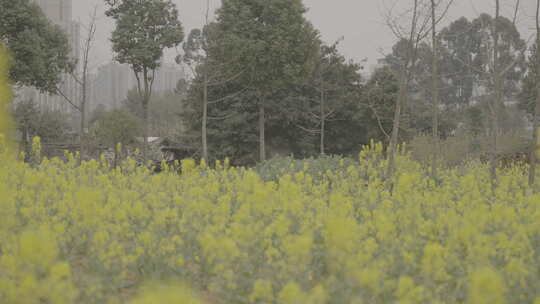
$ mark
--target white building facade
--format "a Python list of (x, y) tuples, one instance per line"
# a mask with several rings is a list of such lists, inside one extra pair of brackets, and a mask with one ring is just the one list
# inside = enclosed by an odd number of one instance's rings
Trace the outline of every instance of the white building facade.
[[(134, 73), (129, 65), (112, 62), (99, 67), (92, 86), (93, 96), (90, 107), (91, 112), (101, 104), (108, 110), (119, 108), (127, 98), (129, 91), (137, 89), (137, 81)], [(158, 94), (172, 91), (176, 88), (179, 81), (185, 78), (184, 72), (175, 65), (162, 65), (155, 73), (155, 79), (153, 83), (152, 92)]]

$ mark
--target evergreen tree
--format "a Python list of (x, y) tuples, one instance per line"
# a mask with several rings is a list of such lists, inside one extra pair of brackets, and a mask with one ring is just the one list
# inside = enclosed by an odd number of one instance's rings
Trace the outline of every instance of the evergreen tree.
[(58, 87), (62, 79), (62, 74), (71, 72), (74, 67), (74, 61), (70, 56), (70, 47), (66, 35), (61, 28), (50, 22), (40, 9), (38, 5), (29, 0), (0, 0), (0, 41), (6, 45), (11, 56), (10, 79), (18, 85), (31, 86), (45, 92), (53, 94), (58, 93)]
[(528, 114), (533, 114), (535, 109), (537, 93), (537, 66), (536, 68), (537, 60), (537, 47), (536, 42), (531, 48), (529, 57), (527, 63), (527, 72), (523, 80), (522, 89), (519, 95), (519, 105), (521, 109), (525, 110)]
[(229, 68), (239, 74), (233, 87), (248, 88), (250, 92), (248, 102), (243, 111), (257, 110), (259, 154), (259, 160), (264, 161), (266, 157), (266, 128), (268, 121), (279, 112), (282, 90), (292, 84), (303, 83), (310, 73), (316, 56), (319, 43), (317, 31), (313, 27), (305, 18), (306, 9), (301, 0), (225, 0), (222, 7), (217, 11), (217, 26), (222, 38), (216, 46), (209, 49), (209, 56), (220, 59), (219, 62), (227, 63)]

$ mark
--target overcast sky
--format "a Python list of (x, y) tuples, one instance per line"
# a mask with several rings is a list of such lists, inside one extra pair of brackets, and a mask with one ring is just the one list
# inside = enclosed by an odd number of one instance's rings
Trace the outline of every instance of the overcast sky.
[[(304, 0), (305, 5), (309, 8), (307, 17), (320, 32), (324, 41), (332, 42), (344, 36), (340, 51), (347, 57), (357, 61), (368, 58), (368, 65), (373, 63), (391, 48), (396, 39), (384, 23), (384, 13), (389, 4), (397, 0)], [(87, 23), (94, 6), (98, 6), (98, 22), (97, 41), (94, 51), (92, 65), (96, 67), (111, 60), (112, 56), (108, 39), (114, 23), (104, 15), (105, 6), (103, 0), (73, 0), (73, 16), (83, 24)], [(455, 0), (447, 18), (443, 20), (445, 24), (461, 16), (472, 18), (483, 12), (493, 14), (494, 8), (494, 0)], [(206, 1), (202, 0), (173, 0), (179, 8), (181, 21), (187, 34), (192, 28), (199, 27), (203, 24)], [(518, 26), (524, 38), (528, 39), (533, 31), (534, 0), (521, 0), (521, 7), (518, 18)], [(501, 0), (502, 10), (502, 15), (512, 18), (516, 0)], [(221, 0), (211, 0), (212, 10), (220, 5)], [(399, 5), (409, 5), (413, 0), (399, 0)], [(80, 36), (85, 37), (84, 28)]]

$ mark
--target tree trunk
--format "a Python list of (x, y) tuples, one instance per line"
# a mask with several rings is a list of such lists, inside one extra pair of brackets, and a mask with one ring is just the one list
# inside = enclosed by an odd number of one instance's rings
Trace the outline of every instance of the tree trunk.
[(118, 161), (118, 150), (116, 145), (114, 148), (113, 168), (114, 169), (118, 168), (117, 167)]
[(493, 45), (493, 72), (495, 95), (491, 103), (491, 139), (490, 168), (491, 184), (493, 192), (497, 185), (497, 172), (496, 172), (498, 164), (498, 146), (499, 120), (499, 109), (503, 101), (502, 91), (503, 89), (503, 82), (499, 67), (499, 49), (498, 21), (500, 14), (500, 0), (495, 0), (496, 4), (496, 11), (492, 27), (493, 27), (492, 32), (494, 42)]
[(202, 143), (202, 158), (206, 161), (208, 161), (208, 157), (207, 134), (207, 128), (208, 106), (208, 75), (205, 70), (204, 73), (203, 96), (203, 103), (202, 124), (201, 133)]
[[(208, 161), (208, 152), (207, 131), (208, 109), (208, 85), (209, 81), (208, 76), (208, 60), (205, 60), (203, 71), (204, 75), (203, 76), (204, 80), (203, 87), (203, 106), (202, 125), (201, 129), (202, 135), (201, 133), (202, 145), (202, 158), (206, 161)], [(205, 27), (208, 28), (209, 22), (210, 0), (206, 0), (206, 4)], [(208, 37), (205, 34), (205, 41), (207, 42)], [(205, 53), (208, 54), (207, 50), (205, 48)]]
[(149, 123), (149, 104), (151, 93), (151, 88), (150, 81), (147, 68), (143, 68), (144, 92), (142, 97), (143, 117), (143, 158), (146, 163), (148, 160), (148, 152)]
[(85, 63), (85, 68), (83, 69), (82, 90), (82, 94), (80, 111), (81, 115), (79, 141), (80, 139), (80, 159), (82, 160), (84, 159), (85, 151), (85, 128), (86, 112), (87, 90), (87, 70), (86, 65)]
[(388, 155), (388, 165), (386, 174), (386, 178), (390, 178), (393, 174), (395, 165), (395, 154), (397, 149), (399, 134), (402, 107), (403, 101), (406, 97), (407, 91), (407, 84), (406, 67), (401, 67), (402, 71), (400, 72), (399, 83), (400, 83), (398, 97), (396, 101), (395, 110), (393, 121), (393, 126), (389, 145), (387, 153)]
[(80, 107), (81, 120), (80, 125), (80, 159), (83, 160), (86, 152), (85, 141), (85, 132), (86, 116), (88, 93), (88, 68), (90, 57), (90, 53), (94, 39), (96, 30), (96, 24), (97, 6), (95, 6), (93, 14), (89, 25), (88, 32), (83, 49), (83, 61), (82, 80), (81, 85), (82, 89), (82, 93)]
[[(538, 121), (538, 117), (540, 113), (540, 98), (537, 96), (533, 119), (533, 136), (530, 149), (529, 156), (529, 160), (530, 164), (528, 182), (529, 186), (532, 187), (535, 185), (536, 172), (536, 168), (538, 159), (537, 155), (538, 151)], [(540, 87), (540, 82), (537, 81), (537, 87)], [(540, 89), (537, 89), (537, 94), (540, 93)]]
[(265, 141), (265, 110), (263, 102), (262, 101), (259, 105), (259, 145), (260, 161), (263, 162), (266, 160)]
[[(321, 85), (320, 98), (320, 153), (321, 155), (325, 155), (325, 122), (326, 124), (325, 101), (324, 86), (325, 85)], [(322, 80), (321, 83), (322, 84)]]
[(537, 0), (536, 7), (536, 79), (536, 90), (537, 88), (536, 103), (534, 112), (533, 123), (533, 140), (531, 144), (530, 155), (529, 186), (532, 187), (535, 185), (536, 171), (537, 162), (538, 158), (538, 151), (539, 129), (538, 122), (540, 114), (540, 50), (540, 0)]
[(402, 63), (399, 76), (399, 90), (398, 97), (396, 101), (392, 132), (389, 145), (387, 152), (388, 157), (388, 161), (386, 174), (386, 178), (390, 178), (393, 174), (395, 169), (395, 154), (397, 149), (399, 136), (399, 131), (401, 127), (401, 114), (403, 106), (407, 103), (409, 82), (411, 75), (409, 69), (409, 65), (412, 61), (414, 67), (414, 55), (416, 46), (414, 40), (416, 36), (416, 32), (418, 13), (418, 0), (414, 0), (413, 15), (411, 26), (411, 30), (409, 38), (409, 47), (406, 55), (405, 62)]
[(432, 46), (433, 50), (432, 67), (432, 88), (433, 110), (433, 124), (432, 126), (434, 146), (433, 145), (432, 166), (432, 178), (437, 178), (437, 166), (440, 140), (438, 126), (439, 128), (439, 99), (438, 76), (439, 71), (438, 52), (438, 44), (436, 34), (436, 13), (435, 15), (436, 7), (435, 0), (431, 0), (432, 20)]
[(148, 103), (147, 101), (143, 101), (143, 152), (143, 160), (146, 162), (148, 159), (148, 140), (149, 132)]
[(23, 141), (23, 150), (25, 153), (25, 161), (28, 160), (31, 152), (31, 146), (30, 142), (31, 142), (28, 129), (28, 122), (26, 121), (24, 125), (22, 137), (23, 138), (22, 143)]

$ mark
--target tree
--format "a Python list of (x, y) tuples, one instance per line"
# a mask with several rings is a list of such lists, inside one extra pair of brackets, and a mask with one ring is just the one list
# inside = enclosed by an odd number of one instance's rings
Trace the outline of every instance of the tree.
[[(208, 122), (207, 126), (208, 150), (213, 152), (208, 156), (212, 159), (222, 159), (228, 156), (235, 165), (242, 165), (253, 164), (257, 158), (253, 155), (257, 150), (258, 139), (253, 127), (256, 123), (257, 110), (251, 102), (256, 96), (248, 90), (241, 88), (238, 82), (234, 81), (220, 86), (208, 86), (208, 100), (222, 100), (208, 107)], [(194, 138), (200, 147), (201, 142), (202, 110), (202, 83), (200, 78), (195, 78), (191, 84), (182, 117), (187, 124), (187, 136)], [(235, 95), (234, 92), (243, 92)]]
[(209, 100), (210, 91), (213, 87), (222, 86), (235, 79), (235, 75), (228, 75), (227, 62), (220, 62), (215, 60), (217, 56), (209, 56), (210, 49), (215, 49), (218, 44), (221, 37), (217, 24), (213, 22), (209, 23), (209, 11), (210, 9), (209, 0), (207, 0), (206, 7), (205, 24), (202, 29), (193, 29), (188, 36), (187, 41), (183, 44), (184, 56), (177, 57), (177, 62), (181, 61), (191, 69), (194, 78), (190, 85), (193, 87), (191, 98), (199, 98), (201, 105), (201, 118), (200, 122), (201, 128), (200, 132), (202, 153), (202, 158), (208, 161), (209, 156), (208, 145), (208, 109), (211, 104), (222, 102), (243, 92), (233, 92), (224, 96), (220, 96), (213, 100)]
[(383, 67), (374, 71), (371, 77), (365, 86), (362, 105), (366, 108), (365, 120), (367, 125), (373, 127), (368, 129), (368, 133), (367, 137), (376, 141), (387, 142), (390, 140), (390, 134), (392, 127), (395, 107), (397, 98), (399, 91), (399, 82), (393, 70), (389, 67)]
[(407, 104), (409, 85), (413, 74), (414, 66), (417, 56), (417, 50), (418, 44), (422, 41), (426, 34), (426, 27), (429, 19), (425, 18), (426, 14), (422, 10), (423, 6), (420, 0), (414, 0), (412, 9), (408, 11), (410, 15), (410, 25), (402, 26), (399, 23), (399, 19), (404, 14), (398, 14), (394, 16), (392, 10), (387, 11), (386, 21), (387, 25), (392, 31), (398, 40), (404, 44), (404, 50), (403, 55), (398, 62), (398, 67), (399, 90), (398, 97), (396, 101), (394, 115), (392, 131), (389, 144), (387, 151), (388, 157), (388, 164), (386, 172), (386, 178), (392, 177), (395, 167), (395, 155), (397, 148), (402, 119), (402, 108)]
[[(423, 41), (413, 46), (414, 56), (409, 60), (415, 60), (410, 63), (410, 74), (406, 92), (407, 102), (402, 105), (402, 111), (399, 136), (399, 140), (409, 140), (419, 133), (432, 132), (432, 118), (433, 112), (432, 93), (432, 65), (433, 51), (431, 46), (427, 42)], [(411, 46), (407, 39), (401, 39), (393, 46), (392, 53), (385, 58), (386, 61), (398, 76), (401, 68), (401, 63), (405, 61)]]
[(459, 109), (470, 105), (474, 97), (474, 89), (477, 82), (476, 71), (473, 67), (473, 63), (478, 62), (479, 54), (478, 54), (481, 43), (480, 36), (475, 30), (471, 21), (464, 17), (462, 17), (441, 30), (440, 37), (439, 53), (441, 54), (440, 69), (441, 73), (442, 83), (445, 89), (441, 91), (441, 101), (448, 107)]
[(96, 30), (96, 19), (97, 7), (95, 7), (93, 14), (91, 17), (90, 22), (87, 28), (88, 32), (84, 43), (82, 51), (83, 55), (82, 62), (82, 78), (78, 82), (82, 89), (81, 91), (80, 110), (80, 127), (79, 132), (80, 148), (81, 158), (83, 158), (85, 153), (85, 141), (86, 117), (88, 105), (88, 99), (89, 65), (90, 55), (95, 36)]
[[(482, 14), (470, 22), (463, 16), (440, 31), (441, 75), (445, 89), (441, 91), (441, 99), (445, 104), (455, 106), (467, 106), (475, 99), (479, 97), (474, 88), (484, 87), (492, 91), (494, 84), (490, 72), (493, 62), (493, 46), (494, 42), (492, 32), (494, 18), (487, 14)], [(499, 47), (498, 54), (503, 68), (510, 66), (515, 68), (503, 69), (504, 97), (508, 98), (516, 95), (519, 90), (520, 82), (525, 70), (523, 53), (526, 44), (520, 36), (519, 32), (512, 20), (499, 15), (497, 31), (499, 32), (498, 43)]]
[(253, 0), (230, 0), (223, 1), (223, 5), (217, 12), (217, 26), (222, 38), (217, 46), (210, 49), (210, 56), (223, 58), (222, 62), (227, 62), (230, 69), (240, 74), (236, 81), (241, 83), (240, 87), (249, 87), (255, 103), (258, 109), (259, 153), (259, 160), (266, 160), (265, 133), (267, 111), (276, 109), (277, 99), (273, 97), (278, 94), (280, 89), (295, 83), (302, 83), (308, 76), (312, 67), (312, 63), (316, 56), (318, 45), (318, 34), (304, 16), (306, 9), (301, 0), (271, 0), (267, 1)]
[[(439, 131), (439, 107), (440, 103), (439, 96), (439, 84), (440, 80), (439, 69), (439, 48), (437, 28), (437, 19), (439, 18), (436, 13), (441, 4), (441, 1), (431, 0), (431, 21), (432, 29), (431, 27), (432, 59), (431, 73), (432, 75), (432, 87), (431, 94), (433, 106), (433, 121), (432, 125), (433, 137), (435, 148), (432, 157), (432, 177), (437, 178), (437, 159), (439, 147), (440, 136)], [(448, 7), (454, 2), (450, 0), (443, 15), (448, 11)]]
[(119, 144), (123, 147), (134, 142), (138, 131), (138, 127), (137, 122), (134, 116), (123, 110), (118, 109), (102, 113), (96, 120), (93, 125), (92, 130), (93, 135), (94, 135), (99, 143), (106, 146), (106, 147), (113, 148), (115, 152), (115, 162), (118, 158), (118, 150), (116, 146)]
[[(182, 117), (184, 98), (173, 92), (162, 92), (164, 93), (153, 94), (150, 99), (148, 111), (149, 123), (148, 129), (154, 136), (171, 138), (175, 137), (179, 137), (183, 126)], [(130, 90), (126, 99), (122, 104), (122, 109), (124, 109), (137, 118), (138, 124), (142, 127), (141, 122), (144, 116), (139, 96), (136, 90)]]
[(104, 0), (109, 7), (105, 14), (116, 21), (116, 26), (111, 39), (116, 60), (120, 63), (129, 64), (134, 73), (137, 83), (137, 89), (143, 110), (143, 133), (144, 139), (143, 156), (146, 160), (148, 145), (148, 108), (153, 86), (155, 71), (160, 65), (165, 49), (178, 46), (184, 39), (183, 27), (178, 19), (178, 11), (174, 3), (170, 0)]
[(6, 144), (10, 143), (9, 139), (6, 143), (5, 137), (10, 133), (13, 127), (11, 117), (7, 111), (11, 105), (12, 97), (12, 91), (10, 86), (10, 82), (8, 73), (9, 69), (9, 65), (8, 54), (6, 49), (2, 43), (0, 43), (0, 143), (5, 146), (0, 149), (3, 151)]
[[(515, 90), (510, 82), (505, 80), (506, 77), (514, 77), (519, 79), (523, 73), (524, 52), (526, 48), (526, 44), (521, 38), (515, 26), (515, 17), (512, 21), (506, 18), (500, 16), (500, 0), (495, 0), (495, 15), (493, 18), (484, 14), (477, 19), (475, 25), (481, 29), (480, 33), (484, 33), (482, 41), (485, 49), (481, 58), (482, 65), (477, 69), (481, 80), (485, 80), (493, 95), (488, 104), (490, 113), (490, 136), (491, 140), (490, 163), (490, 172), (493, 192), (497, 184), (498, 148), (498, 137), (501, 131), (500, 124), (501, 113), (504, 108), (504, 100), (505, 92), (514, 92)], [(519, 0), (516, 5), (516, 11), (518, 10)]]
[(479, 47), (481, 43), (478, 34), (470, 21), (466, 17), (461, 17), (440, 31), (439, 38), (439, 53), (441, 57), (440, 64), (440, 71), (442, 84), (445, 88), (440, 92), (441, 101), (447, 106), (458, 108), (464, 106), (470, 105), (474, 94), (475, 79), (475, 70), (473, 67), (473, 63), (478, 56)]
[[(426, 101), (431, 97), (432, 101), (431, 105), (432, 121), (431, 126), (432, 132), (439, 133), (438, 111), (439, 95), (439, 57), (438, 40), (436, 27), (446, 15), (454, 0), (434, 0), (430, 1), (414, 0), (412, 8), (403, 13), (393, 13), (394, 8), (397, 2), (387, 11), (386, 22), (398, 40), (393, 50), (393, 54), (386, 59), (394, 66), (400, 83), (400, 88), (394, 114), (394, 121), (389, 146), (387, 151), (388, 157), (387, 177), (391, 176), (394, 170), (394, 160), (401, 128), (408, 132), (415, 113), (410, 95), (414, 92)], [(423, 41), (431, 32), (431, 46)], [(410, 24), (404, 26), (399, 24), (405, 18)], [(432, 164), (434, 167), (436, 160), (434, 156)]]
[(21, 133), (22, 141), (25, 151), (28, 152), (28, 147), (31, 140), (35, 135), (35, 132), (39, 129), (35, 127), (39, 113), (38, 109), (35, 104), (35, 103), (31, 101), (23, 101), (16, 104), (13, 110), (13, 115), (16, 122), (17, 128)]
[(530, 115), (534, 115), (535, 111), (537, 91), (537, 68), (536, 68), (538, 52), (537, 49), (537, 43), (535, 42), (530, 48), (530, 52), (527, 63), (527, 72), (523, 79), (522, 84), (522, 88), (518, 96), (519, 108), (525, 111)]
[(32, 100), (25, 100), (14, 105), (13, 111), (13, 115), (16, 125), (22, 136), (22, 141), (23, 147), (26, 152), (30, 152), (30, 147), (33, 137), (39, 137), (43, 143), (56, 143), (66, 139), (69, 129), (68, 118), (63, 113), (56, 111), (44, 110), (40, 110)]
[(529, 185), (531, 187), (535, 185), (536, 169), (538, 156), (539, 128), (539, 124), (538, 120), (540, 115), (540, 55), (538, 49), (540, 46), (540, 0), (537, 0), (536, 5), (535, 25), (536, 31), (536, 47), (531, 58), (537, 59), (534, 61), (536, 66), (532, 66), (534, 73), (536, 77), (536, 103), (533, 118), (533, 140), (531, 145), (530, 158)]
[[(83, 47), (83, 75), (76, 75), (75, 66), (75, 59), (70, 58), (70, 47), (64, 32), (57, 26), (52, 24), (43, 14), (37, 4), (24, 0), (22, 1), (4, 1), (0, 2), (3, 9), (0, 13), (0, 17), (4, 23), (0, 25), (0, 35), (3, 40), (7, 41), (14, 58), (14, 64), (10, 74), (18, 85), (34, 86), (40, 91), (63, 96), (66, 102), (70, 103), (72, 107), (81, 113), (80, 137), (81, 157), (84, 153), (84, 143), (83, 138), (88, 81), (88, 63), (91, 46), (95, 33), (95, 10), (88, 29), (88, 34)], [(71, 74), (75, 80), (82, 88), (82, 96), (74, 100), (65, 95), (59, 85), (64, 74)]]
[(208, 162), (208, 142), (207, 135), (208, 113), (208, 95), (210, 63), (207, 56), (209, 39), (208, 38), (208, 32), (209, 28), (208, 21), (208, 10), (209, 4), (207, 0), (207, 9), (206, 22), (204, 30), (196, 29), (192, 30), (183, 46), (185, 55), (183, 61), (191, 68), (195, 78), (199, 78), (202, 88), (202, 93), (201, 104), (202, 108), (201, 129), (202, 158)]
[(207, 0), (206, 7), (205, 24), (203, 30), (197, 29), (192, 30), (183, 46), (185, 55), (182, 62), (186, 63), (191, 68), (195, 78), (199, 78), (201, 80), (202, 90), (202, 96), (201, 100), (202, 104), (201, 133), (202, 157), (204, 160), (208, 161), (208, 141), (207, 136), (208, 114), (208, 102), (209, 76), (211, 68), (211, 63), (208, 57), (209, 44), (213, 42), (212, 38), (217, 37), (216, 35), (211, 36), (213, 26), (210, 26), (209, 21), (209, 8), (210, 10), (209, 0)]
[[(525, 70), (523, 53), (526, 43), (522, 40), (513, 20), (500, 16), (497, 8), (497, 17), (492, 17), (487, 14), (482, 14), (471, 22), (464, 18), (459, 19), (446, 28), (438, 35), (431, 30), (431, 47), (417, 39), (411, 43), (405, 39), (401, 39), (394, 48), (394, 53), (386, 60), (400, 72), (401, 63), (407, 61), (408, 54), (414, 54), (410, 63), (410, 78), (409, 85), (405, 86), (410, 93), (415, 93), (422, 99), (440, 100), (447, 111), (454, 111), (465, 114), (475, 101), (487, 105), (492, 144), (491, 175), (496, 180), (495, 168), (497, 161), (496, 135), (510, 127), (509, 121), (511, 114), (504, 108), (504, 99), (514, 97), (519, 90), (520, 81)], [(431, 132), (435, 134), (436, 125), (438, 130), (437, 135), (441, 135), (441, 122), (439, 118), (435, 121), (434, 111), (440, 110), (432, 105), (432, 115)], [(413, 112), (411, 95), (407, 97), (409, 107), (403, 107), (403, 110), (408, 110), (412, 122), (415, 114), (422, 108), (415, 107)], [(434, 18), (431, 11), (430, 16), (431, 29), (439, 22), (440, 16)], [(434, 63), (437, 63), (438, 79), (434, 79)], [(442, 1), (433, 1), (429, 7), (442, 5)], [(393, 166), (391, 153), (389, 153), (389, 169)], [(408, 126), (402, 127), (393, 130), (409, 130)], [(432, 166), (434, 168), (436, 160), (434, 155)], [(462, 120), (468, 116), (461, 114)], [(418, 37), (423, 36), (421, 30)], [(394, 146), (390, 144), (390, 152)], [(425, 25), (423, 20), (420, 25)], [(436, 50), (433, 45), (438, 45)]]
[(65, 33), (57, 26), (51, 23), (42, 12), (38, 5), (28, 0), (0, 0), (0, 41), (6, 45), (11, 55), (10, 79), (17, 85), (34, 87), (43, 92), (57, 94), (59, 85), (62, 80), (62, 75), (71, 72), (74, 67), (74, 63), (70, 56), (70, 47)]
[(87, 30), (87, 34), (82, 47), (82, 71), (80, 75), (74, 70), (70, 72), (71, 76), (80, 87), (81, 89), (81, 96), (77, 98), (79, 100), (73, 100), (69, 97), (59, 88), (57, 92), (76, 110), (80, 113), (79, 137), (80, 153), (81, 159), (85, 157), (85, 139), (86, 119), (88, 103), (89, 69), (90, 54), (95, 37), (96, 29), (97, 5), (94, 9), (93, 13), (90, 17), (90, 21), (86, 28)]
[(90, 118), (88, 124), (90, 126), (91, 126), (97, 121), (103, 117), (107, 111), (105, 105), (101, 104), (98, 104), (93, 111), (90, 116)]
[(491, 126), (490, 130), (491, 132), (492, 144), (490, 156), (490, 169), (492, 190), (495, 191), (497, 176), (496, 170), (497, 166), (497, 151), (498, 145), (497, 140), (499, 125), (499, 107), (502, 106), (503, 98), (503, 87), (501, 71), (501, 63), (499, 57), (499, 28), (498, 23), (500, 15), (500, 0), (495, 0), (496, 8), (495, 16), (491, 23), (492, 24), (491, 33), (493, 41), (493, 47), (492, 49), (493, 53), (491, 71), (494, 89), (494, 95), (490, 103), (491, 117)]
[(304, 99), (305, 102), (297, 104), (300, 106), (297, 110), (300, 114), (300, 118), (307, 122), (310, 126), (301, 128), (309, 134), (318, 134), (319, 138), (319, 153), (323, 156), (326, 152), (326, 137), (328, 124), (340, 120), (345, 120), (346, 114), (344, 110), (346, 108), (350, 109), (351, 104), (357, 102), (359, 98), (359, 88), (361, 81), (361, 76), (359, 72), (362, 67), (358, 64), (351, 62), (347, 62), (346, 58), (338, 52), (338, 48), (339, 40), (331, 45), (321, 44), (320, 51), (311, 76), (297, 98)]

